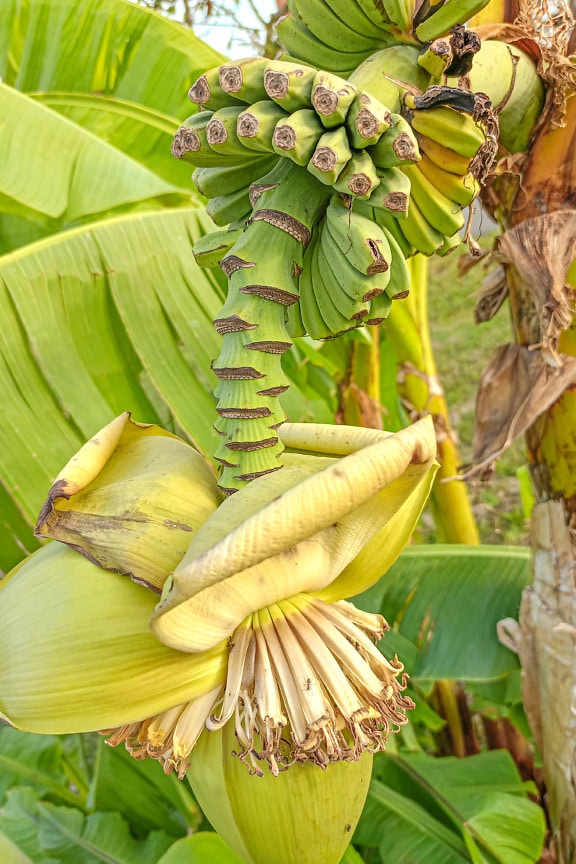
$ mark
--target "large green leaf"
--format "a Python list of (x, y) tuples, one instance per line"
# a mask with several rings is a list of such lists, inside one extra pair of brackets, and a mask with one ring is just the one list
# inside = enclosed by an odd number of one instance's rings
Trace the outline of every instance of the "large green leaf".
[(138, 6), (125, 0), (0, 0), (0, 77), (9, 85), (26, 92), (67, 91), (115, 96), (181, 119), (191, 112), (186, 93), (196, 77), (209, 68), (222, 62), (222, 55), (195, 37), (191, 30), (150, 10)]
[(118, 217), (51, 237), (0, 258), (0, 439), (0, 473), (6, 491), (29, 525), (33, 524), (50, 482), (83, 441), (120, 412), (131, 409), (137, 419), (161, 423), (186, 433), (201, 450), (211, 451), (215, 444), (210, 360), (218, 354), (219, 339), (211, 324), (223, 301), (220, 287), (210, 274), (198, 268), (190, 251), (194, 240), (205, 232), (206, 218), (202, 209), (186, 208)]
[(508, 751), (489, 751), (466, 759), (436, 758), (424, 755), (385, 755), (378, 757), (375, 766), (376, 779), (372, 782), (367, 803), (355, 835), (355, 842), (371, 847), (379, 847), (383, 864), (391, 861), (422, 862), (465, 861), (474, 864), (533, 864), (539, 859), (545, 834), (545, 824), (542, 810), (525, 796), (534, 790), (533, 784), (524, 784)]
[(177, 187), (184, 193), (190, 194), (194, 189), (191, 180), (192, 168), (190, 164), (176, 159), (171, 154), (172, 139), (179, 124), (177, 119), (156, 110), (124, 100), (96, 94), (47, 92), (30, 94), (36, 101), (63, 115), (102, 140), (129, 154), (130, 158), (145, 166), (157, 175)]
[(39, 800), (31, 787), (14, 788), (8, 795), (6, 804), (0, 810), (0, 830), (25, 854), (37, 864), (86, 864), (156, 864), (172, 843), (172, 839), (162, 831), (151, 832), (144, 840), (136, 840), (131, 836), (127, 823), (117, 813), (97, 813), (87, 816), (75, 808), (61, 807)]
[(157, 864), (242, 864), (242, 860), (236, 853), (232, 851), (221, 837), (213, 832), (200, 832), (176, 842), (160, 860)]
[(0, 193), (4, 200), (0, 208), (26, 217), (28, 210), (54, 221), (53, 228), (126, 205), (178, 192), (177, 188), (120, 151), (64, 117), (14, 89), (0, 83)]
[(497, 638), (497, 621), (507, 617), (517, 617), (522, 591), (530, 580), (530, 554), (528, 549), (520, 547), (443, 545), (412, 546), (404, 551), (397, 562), (375, 586), (355, 600), (364, 609), (381, 612), (393, 628), (382, 644), (386, 654), (398, 652), (408, 671), (414, 678), (431, 680), (444, 679), (487, 680), (501, 677), (518, 668), (518, 657), (502, 645)]

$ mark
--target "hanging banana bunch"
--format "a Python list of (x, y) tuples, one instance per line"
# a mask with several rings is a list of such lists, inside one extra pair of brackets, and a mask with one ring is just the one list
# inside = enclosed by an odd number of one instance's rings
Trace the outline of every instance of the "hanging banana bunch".
[[(384, 49), (374, 34), (346, 40), (349, 47), (367, 46), (368, 56), (346, 80), (331, 70), (317, 70), (300, 62), (252, 58), (210, 69), (193, 84), (189, 96), (201, 109), (179, 128), (173, 144), (174, 155), (197, 166), (192, 176), (199, 190), (208, 197), (207, 212), (221, 229), (201, 239), (193, 250), (201, 266), (219, 266), (229, 279), (228, 299), (214, 325), (223, 338), (221, 355), (214, 361), (218, 419), (216, 427), (222, 438), (216, 457), (222, 467), (220, 487), (228, 495), (248, 482), (281, 467), (282, 445), (276, 432), (285, 419), (279, 398), (288, 386), (280, 361), (295, 337), (307, 334), (315, 339), (329, 339), (362, 325), (380, 325), (389, 314), (392, 300), (406, 296), (410, 281), (405, 259), (416, 252), (446, 252), (461, 242), (462, 210), (479, 193), (478, 179), (492, 158), (494, 129), (484, 103), (472, 94), (437, 85), (419, 61), (420, 53), (413, 45), (393, 44)], [(421, 149), (420, 138), (435, 144), (436, 162)], [(470, 40), (459, 39), (469, 52)]]

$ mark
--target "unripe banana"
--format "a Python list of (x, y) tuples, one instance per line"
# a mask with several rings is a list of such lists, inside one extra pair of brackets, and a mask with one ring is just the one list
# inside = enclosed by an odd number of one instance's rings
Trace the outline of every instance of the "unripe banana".
[(217, 226), (226, 226), (233, 222), (247, 218), (251, 210), (251, 205), (249, 195), (249, 187), (247, 186), (237, 191), (228, 195), (218, 196), (210, 199), (206, 206), (206, 211)]
[(446, 146), (423, 135), (417, 135), (420, 152), (440, 168), (445, 171), (458, 175), (464, 175), (469, 172), (470, 158), (460, 154)]
[(378, 39), (373, 39), (363, 33), (355, 32), (349, 25), (347, 17), (342, 18), (332, 12), (329, 6), (322, 0), (288, 0), (288, 7), (292, 14), (302, 22), (316, 38), (336, 49), (345, 52), (375, 51), (380, 47)]
[(391, 263), (391, 251), (387, 238), (382, 230), (374, 222), (347, 206), (341, 198), (334, 196), (331, 200), (326, 212), (326, 228), (349, 262), (357, 270), (365, 275), (370, 275), (375, 272), (388, 270)]
[(484, 144), (486, 139), (483, 130), (476, 123), (471, 114), (459, 111), (445, 105), (419, 110), (414, 110), (411, 125), (414, 130), (445, 146), (449, 146), (461, 155), (471, 158), (475, 156), (479, 148)]
[(261, 57), (253, 57), (224, 64), (219, 67), (219, 84), (222, 91), (241, 101), (250, 104), (266, 99), (267, 95), (264, 86), (264, 76), (269, 64), (268, 59)]
[(367, 93), (361, 91), (357, 91), (346, 116), (346, 126), (351, 146), (357, 149), (363, 148), (377, 143), (381, 136), (390, 128), (392, 121), (392, 116), (388, 108)]
[(364, 0), (364, 3), (353, 0), (326, 0), (326, 4), (337, 17), (348, 24), (349, 28), (357, 33), (368, 37), (381, 43), (383, 38), (387, 37), (390, 29), (382, 14), (377, 10), (373, 0)]
[(391, 114), (392, 122), (390, 129), (384, 133), (376, 144), (370, 147), (368, 151), (377, 168), (382, 169), (393, 168), (401, 165), (418, 161), (420, 156), (417, 140), (409, 123), (399, 114)]
[(410, 194), (410, 181), (400, 168), (390, 168), (379, 171), (380, 184), (368, 199), (367, 203), (376, 209), (383, 209), (389, 212), (397, 219), (405, 219), (408, 213)]
[(220, 109), (214, 113), (206, 127), (206, 133), (207, 141), (211, 149), (219, 154), (235, 156), (244, 156), (244, 158), (256, 158), (254, 154), (245, 148), (236, 131), (238, 118), (244, 108), (239, 106)]
[(369, 155), (364, 149), (359, 151), (353, 151), (351, 158), (333, 185), (336, 190), (345, 194), (367, 199), (380, 183), (376, 168)]
[(376, 296), (371, 300), (369, 312), (364, 322), (367, 325), (372, 325), (377, 326), (383, 323), (389, 315), (392, 305), (392, 300), (388, 293), (386, 292)]
[(435, 40), (428, 45), (424, 47), (418, 58), (418, 64), (423, 68), (431, 75), (433, 79), (439, 79), (445, 74), (453, 59), (453, 54), (449, 38)]
[(314, 109), (300, 109), (292, 114), (285, 120), (280, 121), (276, 127), (272, 139), (272, 146), (275, 152), (282, 156), (287, 156), (298, 165), (307, 165), (311, 158), (321, 137), (324, 133), (324, 129)]
[(427, 255), (432, 255), (437, 249), (441, 247), (444, 241), (443, 235), (431, 226), (413, 199), (411, 199), (408, 217), (399, 223), (400, 230), (409, 242), (417, 251)]
[(441, 257), (444, 257), (452, 252), (465, 242), (458, 231), (454, 235), (444, 238), (444, 242), (441, 247), (437, 250), (435, 254)]
[[(532, 58), (516, 45), (493, 40), (483, 40), (479, 51), (474, 57), (472, 68), (467, 75), (471, 91), (486, 93), (498, 114), (499, 124), (499, 143), (511, 153), (526, 151), (535, 124), (542, 113), (545, 97), (545, 88)], [(458, 86), (458, 79), (448, 79), (447, 84), (451, 86)]]
[(313, 258), (315, 250), (319, 243), (319, 232), (315, 231), (313, 236), (304, 253), (303, 268), (299, 278), (300, 313), (305, 330), (311, 338), (320, 340), (330, 338), (333, 334), (320, 313), (313, 280)]
[(454, 26), (465, 23), (480, 11), (488, 4), (489, 0), (446, 0), (440, 7), (432, 6), (432, 10), (425, 20), (417, 26), (415, 33), (421, 42), (429, 42), (449, 33)]
[(224, 194), (229, 194), (237, 191), (268, 172), (276, 162), (274, 155), (264, 158), (244, 161), (236, 165), (225, 164), (214, 167), (208, 167), (196, 168), (192, 175), (193, 181), (202, 195), (209, 198)]
[(350, 83), (360, 90), (365, 91), (378, 100), (392, 112), (399, 112), (402, 105), (402, 98), (406, 89), (401, 82), (411, 86), (422, 92), (427, 88), (430, 82), (430, 75), (418, 65), (419, 49), (411, 45), (401, 45), (397, 44), (374, 53), (353, 71), (349, 78)]
[[(400, 228), (400, 222), (387, 210), (375, 208), (366, 208), (371, 212), (374, 222), (386, 232), (389, 240), (394, 239), (401, 251), (404, 258), (406, 259), (414, 255), (416, 251), (414, 247), (405, 237)], [(366, 215), (370, 218), (370, 214), (364, 209), (366, 206), (364, 201), (355, 201), (354, 206), (362, 213)], [(391, 249), (393, 248), (391, 243)]]
[(423, 176), (434, 186), (442, 191), (448, 199), (462, 206), (468, 206), (480, 192), (480, 185), (474, 176), (470, 173), (463, 175), (458, 175), (443, 170), (427, 158), (424, 157), (418, 165)]
[[(351, 297), (343, 283), (344, 279), (339, 270), (343, 257), (334, 243), (330, 255), (327, 251), (327, 241), (329, 234), (321, 238), (322, 242), (318, 242), (318, 262), (317, 266), (320, 271), (324, 285), (332, 303), (344, 320), (348, 322), (346, 329), (361, 326), (369, 312), (370, 301), (364, 301), (361, 296)], [(357, 271), (353, 271), (358, 275)]]
[(313, 154), (307, 166), (310, 173), (326, 185), (334, 185), (352, 155), (344, 127), (341, 126), (335, 129), (325, 132), (320, 138)]
[(232, 95), (223, 91), (220, 86), (220, 67), (214, 67), (206, 72), (195, 81), (188, 93), (188, 98), (193, 102), (203, 108), (207, 108), (214, 111), (227, 107), (242, 104), (241, 100), (237, 99)]
[(301, 64), (276, 60), (268, 62), (268, 67), (264, 75), (264, 87), (268, 96), (285, 110), (290, 113), (300, 109), (312, 107), (311, 99), (312, 89), (316, 75), (316, 70)]
[[(408, 296), (411, 286), (411, 280), (410, 271), (408, 266), (402, 249), (396, 238), (390, 229), (382, 226), (379, 226), (385, 235), (389, 244), (391, 254), (390, 271), (390, 279), (386, 291), (387, 295), (392, 299), (402, 299)], [(394, 222), (397, 230), (401, 233), (395, 220), (390, 219), (389, 222)]]
[(326, 228), (326, 224), (324, 221), (320, 237), (320, 247), (344, 293), (355, 303), (360, 303), (364, 306), (379, 294), (383, 293), (386, 289), (390, 279), (389, 267), (377, 269), (369, 275), (362, 273), (351, 264), (347, 255), (342, 250), (340, 245)]
[(208, 143), (206, 129), (208, 123), (213, 116), (212, 112), (202, 111), (186, 119), (176, 132), (172, 146), (172, 154), (177, 158), (198, 166), (207, 167), (220, 167), (225, 164), (231, 166), (238, 165), (244, 162), (249, 155), (248, 151), (228, 156), (215, 153)]
[(319, 116), (323, 126), (329, 129), (340, 125), (345, 121), (348, 110), (357, 92), (355, 88), (343, 79), (333, 74), (323, 71), (318, 71), (313, 84), (311, 99), (313, 108)]
[(274, 102), (269, 100), (264, 100), (255, 103), (238, 115), (237, 124), (237, 135), (244, 146), (252, 150), (269, 153), (273, 153), (272, 140), (276, 125), (289, 116), (283, 109)]
[(312, 284), (321, 317), (332, 336), (338, 336), (355, 328), (358, 324), (341, 313), (334, 303), (324, 277), (327, 269), (326, 263), (322, 268), (320, 261), (320, 243), (318, 243), (314, 251), (312, 262)]
[(382, 0), (382, 4), (385, 12), (389, 20), (404, 33), (412, 33), (412, 22), (416, 5), (415, 0)]
[(407, 166), (401, 169), (410, 179), (411, 187), (411, 197), (432, 227), (445, 236), (451, 236), (460, 230), (464, 224), (464, 216), (459, 206), (443, 194), (442, 187), (436, 186), (421, 172), (419, 165)]
[(301, 308), (300, 302), (298, 302), (286, 307), (285, 318), (287, 331), (290, 338), (292, 339), (306, 335), (307, 331), (302, 319)]
[(290, 16), (286, 16), (276, 24), (276, 32), (278, 40), (288, 54), (280, 59), (295, 62), (302, 61), (316, 68), (320, 68), (337, 74), (345, 78), (373, 52), (371, 48), (355, 53), (348, 53), (329, 46), (313, 35), (309, 29), (298, 20)]
[(212, 232), (208, 234), (196, 241), (192, 249), (196, 262), (199, 267), (210, 268), (218, 267), (222, 259), (226, 256), (241, 234), (241, 230), (225, 230)]

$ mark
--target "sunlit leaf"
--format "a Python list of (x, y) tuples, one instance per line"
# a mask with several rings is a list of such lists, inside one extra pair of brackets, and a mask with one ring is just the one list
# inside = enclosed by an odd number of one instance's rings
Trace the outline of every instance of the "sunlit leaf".
[(499, 642), (496, 629), (499, 619), (518, 616), (521, 593), (530, 580), (530, 563), (529, 550), (523, 547), (442, 545), (410, 546), (377, 585), (357, 598), (358, 605), (368, 610), (382, 612), (393, 629), (382, 643), (387, 654), (397, 651), (413, 678), (432, 680), (441, 679), (486, 680), (501, 677), (518, 668), (518, 657)]
[(242, 860), (236, 853), (232, 851), (221, 837), (213, 832), (200, 832), (181, 840), (177, 841), (160, 860), (157, 864), (243, 864)]

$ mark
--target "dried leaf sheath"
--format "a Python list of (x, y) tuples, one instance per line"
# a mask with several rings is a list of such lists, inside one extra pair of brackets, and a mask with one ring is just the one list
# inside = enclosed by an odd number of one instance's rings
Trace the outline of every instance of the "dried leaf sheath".
[(289, 386), (281, 365), (281, 357), (291, 346), (285, 323), (287, 308), (298, 301), (298, 277), (302, 264), (303, 251), (310, 238), (312, 228), (326, 205), (331, 190), (297, 166), (288, 164), (282, 181), (260, 193), (246, 228), (220, 265), (230, 280), (227, 302), (213, 325), (223, 338), (222, 350), (212, 369), (219, 380), (216, 390), (218, 419), (214, 426), (223, 438), (215, 456), (224, 468), (219, 484), (225, 492), (234, 492), (248, 481), (281, 467), (278, 459), (283, 449), (276, 430), (286, 419), (278, 398)]

